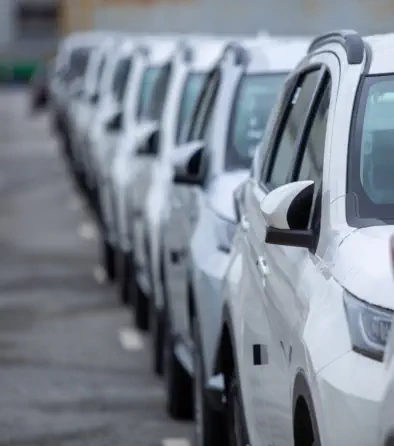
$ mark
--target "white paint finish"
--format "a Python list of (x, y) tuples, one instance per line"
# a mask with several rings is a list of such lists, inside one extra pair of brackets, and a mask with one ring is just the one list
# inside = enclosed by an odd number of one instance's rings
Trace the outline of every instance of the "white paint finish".
[(105, 283), (107, 281), (107, 277), (106, 273), (104, 269), (101, 265), (96, 265), (93, 269), (93, 276), (97, 283), (101, 285)]
[(167, 438), (162, 440), (162, 445), (165, 446), (190, 446), (191, 444), (189, 440), (185, 438)]
[(78, 230), (78, 234), (80, 238), (87, 240), (93, 240), (95, 239), (97, 235), (97, 231), (95, 227), (92, 223), (88, 222), (84, 222), (79, 226)]
[(144, 347), (144, 341), (142, 337), (137, 330), (127, 327), (119, 329), (119, 340), (121, 345), (125, 350), (130, 351), (141, 351)]

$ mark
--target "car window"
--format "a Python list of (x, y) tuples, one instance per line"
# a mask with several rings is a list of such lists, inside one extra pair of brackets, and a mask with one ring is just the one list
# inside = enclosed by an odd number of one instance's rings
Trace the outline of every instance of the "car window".
[(201, 93), (193, 113), (192, 123), (188, 138), (189, 141), (196, 141), (205, 139), (210, 130), (212, 113), (214, 108), (214, 104), (220, 80), (220, 70), (214, 70), (208, 77), (202, 88)]
[(131, 57), (124, 57), (119, 60), (116, 66), (113, 78), (111, 89), (114, 95), (115, 99), (119, 102), (123, 100), (129, 74), (131, 67)]
[(316, 70), (305, 74), (300, 80), (293, 93), (287, 105), (287, 109), (285, 114), (281, 132), (271, 159), (271, 165), (267, 183), (270, 188), (276, 188), (286, 183), (291, 168), (296, 154), (296, 144), (304, 126), (306, 114), (312, 100), (318, 83), (320, 78), (320, 71)]
[(80, 48), (72, 49), (70, 56), (68, 69), (67, 76), (67, 81), (69, 82), (78, 77), (81, 77), (85, 75), (87, 68), (92, 49), (91, 47), (84, 47)]
[(148, 119), (155, 120), (160, 120), (163, 110), (165, 102), (172, 71), (172, 64), (168, 63), (161, 68), (157, 80), (154, 85), (151, 99), (148, 105), (147, 115)]
[(241, 79), (233, 104), (229, 127), (226, 155), (225, 156), (225, 169), (229, 170), (241, 168), (249, 168), (257, 145), (263, 137), (265, 128), (273, 105), (287, 75), (286, 73), (276, 73), (274, 74), (245, 74)]
[(153, 66), (146, 68), (143, 75), (139, 93), (137, 109), (137, 120), (149, 119), (151, 115), (152, 105), (152, 101), (155, 101), (154, 95), (157, 90), (158, 82), (159, 80), (162, 81), (162, 77), (163, 71), (167, 67), (159, 66)]
[(190, 123), (194, 108), (203, 88), (207, 75), (206, 73), (190, 73), (187, 78), (183, 89), (182, 96), (179, 108), (178, 117), (176, 136), (176, 144), (179, 145), (186, 142)]

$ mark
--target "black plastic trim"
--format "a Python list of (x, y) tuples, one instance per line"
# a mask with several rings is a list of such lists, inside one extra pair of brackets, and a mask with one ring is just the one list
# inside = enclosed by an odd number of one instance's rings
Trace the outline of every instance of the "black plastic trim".
[(331, 43), (339, 43), (344, 49), (347, 56), (347, 62), (351, 65), (361, 64), (364, 58), (364, 54), (366, 53), (365, 44), (361, 36), (356, 31), (350, 30), (349, 31), (343, 30), (335, 31), (324, 34), (317, 37), (313, 40), (308, 49), (308, 54), (324, 45)]

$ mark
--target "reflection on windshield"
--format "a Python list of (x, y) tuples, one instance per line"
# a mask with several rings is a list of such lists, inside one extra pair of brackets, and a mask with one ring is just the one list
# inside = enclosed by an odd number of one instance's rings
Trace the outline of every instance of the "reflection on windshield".
[(137, 111), (137, 119), (140, 120), (149, 118), (153, 93), (157, 82), (161, 76), (161, 72), (164, 67), (149, 67), (144, 72), (139, 94), (138, 104)]
[(176, 140), (177, 145), (181, 144), (186, 141), (190, 122), (196, 104), (207, 76), (205, 73), (193, 73), (188, 76), (185, 84), (182, 98), (179, 110)]
[(264, 131), (272, 108), (274, 104), (280, 89), (287, 75), (286, 73), (277, 73), (268, 75), (264, 74), (254, 75), (246, 75), (242, 78), (233, 106), (231, 123), (230, 124), (229, 137), (226, 154), (226, 169), (249, 168), (256, 146), (264, 136)]

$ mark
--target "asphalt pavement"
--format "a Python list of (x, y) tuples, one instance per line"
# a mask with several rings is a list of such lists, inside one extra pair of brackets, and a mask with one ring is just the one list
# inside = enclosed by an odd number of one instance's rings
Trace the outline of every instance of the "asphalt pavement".
[(21, 88), (0, 91), (0, 363), (0, 446), (159, 446), (190, 446), (193, 426), (189, 423), (176, 423), (168, 419), (164, 409), (163, 383), (150, 372), (149, 340), (132, 327), (130, 314), (118, 304), (114, 287), (104, 281), (102, 270), (97, 266), (98, 252), (97, 233), (85, 207), (72, 184), (53, 138), (45, 115), (30, 116), (26, 91)]

